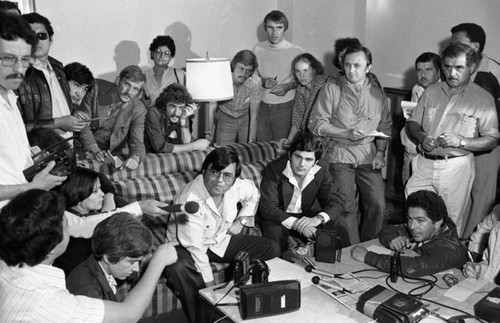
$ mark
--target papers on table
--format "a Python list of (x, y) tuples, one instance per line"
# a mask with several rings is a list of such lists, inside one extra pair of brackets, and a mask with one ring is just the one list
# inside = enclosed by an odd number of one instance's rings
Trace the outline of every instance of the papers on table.
[(472, 278), (468, 278), (453, 286), (450, 289), (446, 291), (444, 295), (460, 302), (463, 302), (470, 296), (474, 293), (482, 289), (486, 285), (489, 283), (486, 280), (482, 279), (477, 280)]
[(312, 277), (316, 275), (316, 274), (306, 272), (302, 266), (288, 262), (279, 258), (275, 258), (267, 261), (266, 262), (269, 268), (269, 281), (290, 280), (298, 280), (302, 289), (311, 285), (312, 285)]

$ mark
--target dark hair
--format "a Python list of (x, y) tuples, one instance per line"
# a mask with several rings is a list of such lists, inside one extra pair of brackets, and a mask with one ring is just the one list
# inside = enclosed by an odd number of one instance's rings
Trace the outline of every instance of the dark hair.
[(288, 28), (289, 24), (288, 20), (286, 16), (283, 12), (277, 10), (273, 10), (266, 15), (264, 19), (264, 28), (268, 27), (267, 26), (267, 22), (270, 21), (277, 23), (283, 23), (284, 25), (284, 30), (285, 32)]
[(0, 38), (7, 41), (15, 41), (19, 39), (23, 39), (27, 44), (31, 45), (31, 53), (35, 52), (37, 47), (38, 41), (37, 37), (27, 22), (19, 17), (12, 15), (10, 15), (0, 12)]
[(338, 57), (340, 53), (349, 47), (357, 47), (362, 46), (361, 42), (356, 38), (340, 38), (335, 41), (334, 48), (334, 53), (333, 62), (332, 60), (333, 65), (339, 69), (343, 70), (343, 67), (342, 67)]
[(371, 65), (372, 63), (372, 55), (371, 51), (367, 48), (363, 46), (355, 46), (351, 47), (348, 47), (345, 53), (345, 57), (350, 54), (352, 53), (363, 52), (367, 61), (368, 64), (366, 65)]
[(95, 227), (92, 238), (92, 252), (96, 259), (101, 260), (105, 254), (111, 263), (115, 264), (125, 257), (136, 258), (144, 256), (150, 252), (153, 242), (153, 237), (151, 231), (139, 220), (133, 217), (130, 213), (124, 212), (120, 212), (114, 214), (110, 217), (102, 221)]
[(99, 174), (93, 170), (81, 167), (78, 167), (76, 171), (68, 176), (58, 189), (58, 192), (63, 195), (66, 201), (66, 205), (68, 209), (75, 206), (80, 202), (84, 200), (89, 197), (92, 193), (96, 182), (99, 177)]
[(202, 166), (202, 172), (203, 174), (207, 171), (209, 167), (214, 170), (221, 171), (233, 163), (236, 163), (235, 174), (236, 178), (240, 176), (242, 167), (237, 152), (229, 147), (219, 147), (210, 152), (205, 159)]
[(43, 24), (49, 36), (51, 40), (53, 35), (54, 35), (54, 31), (48, 18), (45, 17), (39, 14), (34, 12), (35, 13), (31, 13), (22, 15), (22, 18), (30, 24), (38, 23)]
[(314, 152), (316, 160), (320, 159), (323, 153), (323, 148), (320, 140), (316, 138), (311, 134), (307, 133), (301, 133), (295, 139), (290, 146), (289, 153), (290, 157), (296, 151)]
[(442, 197), (436, 193), (431, 191), (424, 190), (420, 190), (412, 193), (408, 197), (405, 204), (405, 214), (408, 215), (409, 208), (419, 208), (425, 211), (427, 215), (432, 221), (434, 223), (440, 220), (443, 220), (443, 224), (447, 225), (450, 228), (455, 228), (456, 226), (452, 219), (448, 215), (446, 205)]
[(129, 80), (133, 82), (146, 82), (146, 76), (139, 66), (133, 65), (131, 65), (126, 67), (120, 72), (119, 76), (119, 80), (125, 79)]
[(295, 65), (300, 61), (308, 62), (313, 70), (314, 70), (316, 75), (324, 75), (325, 71), (324, 67), (321, 62), (318, 61), (312, 54), (308, 53), (304, 53), (299, 55), (294, 58), (291, 65), (292, 71), (296, 70), (295, 69)]
[(474, 23), (460, 23), (462, 24), (457, 25), (452, 28), (451, 29), (451, 33), (464, 32), (468, 35), (467, 36), (471, 42), (478, 42), (479, 44), (479, 52), (481, 53), (483, 52), (486, 41), (486, 35), (484, 30), (481, 26)]
[(55, 192), (38, 189), (33, 189), (19, 194), (10, 201), (0, 212), (0, 258), (10, 266), (14, 266), (26, 264), (29, 266), (34, 266), (40, 264), (48, 255), (63, 239), (63, 219), (65, 207), (64, 198)]
[(168, 47), (169, 50), (172, 58), (175, 57), (176, 49), (175, 43), (173, 39), (169, 36), (162, 35), (158, 35), (156, 38), (155, 37), (149, 47), (151, 60), (152, 58), (153, 60), (153, 52), (157, 50), (160, 47), (164, 46)]
[(233, 73), (236, 66), (238, 62), (246, 66), (251, 66), (252, 68), (252, 74), (254, 73), (258, 66), (257, 58), (253, 52), (249, 50), (241, 50), (234, 56), (230, 63), (231, 71)]
[(73, 81), (81, 85), (85, 85), (92, 86), (94, 82), (94, 78), (92, 73), (87, 66), (84, 65), (77, 62), (73, 62), (64, 66), (64, 70), (67, 81)]
[(443, 65), (446, 58), (456, 58), (462, 54), (465, 54), (466, 58), (466, 63), (468, 67), (469, 67), (473, 66), (471, 65), (477, 62), (477, 56), (474, 50), (470, 47), (469, 46), (458, 43), (453, 43), (447, 46), (442, 54), (442, 57)]
[(21, 16), (21, 12), (18, 7), (17, 3), (12, 2), (8, 1), (0, 1), (0, 12), (2, 12), (6, 14), (7, 15), (9, 15), (9, 11), (14, 10), (16, 10), (19, 16)]
[(163, 90), (158, 97), (155, 102), (155, 106), (159, 109), (165, 109), (168, 103), (180, 103), (189, 104), (193, 102), (192, 98), (186, 87), (178, 83), (172, 83)]
[(417, 58), (415, 62), (415, 67), (416, 69), (418, 63), (422, 63), (431, 62), (440, 76), (444, 81), (444, 77), (442, 67), (442, 61), (440, 56), (434, 53), (430, 52), (425, 52), (420, 55)]

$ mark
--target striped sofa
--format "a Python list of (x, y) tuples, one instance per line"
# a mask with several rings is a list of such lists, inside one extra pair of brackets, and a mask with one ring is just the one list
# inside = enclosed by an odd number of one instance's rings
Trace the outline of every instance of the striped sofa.
[[(82, 166), (92, 169), (108, 176), (115, 186), (117, 193), (130, 202), (148, 199), (155, 199), (170, 204), (177, 192), (187, 183), (191, 181), (198, 175), (205, 157), (215, 148), (210, 148), (205, 151), (186, 152), (163, 154), (148, 154), (137, 169), (131, 170), (123, 169), (117, 170), (112, 166), (95, 161), (85, 160)], [(253, 180), (258, 187), (262, 178), (262, 172), (266, 164), (278, 156), (273, 143), (251, 143), (249, 144), (236, 144), (229, 146), (238, 153), (242, 166), (241, 178)], [(162, 280), (158, 284), (153, 300), (144, 316), (153, 316), (180, 308), (180, 303), (173, 293)], [(164, 243), (166, 228), (166, 219), (162, 217), (155, 218), (145, 215), (143, 220), (153, 233), (155, 245)], [(227, 264), (214, 264), (212, 266), (216, 283), (224, 282)], [(117, 294), (118, 299), (123, 298), (131, 287), (131, 284), (124, 284)]]

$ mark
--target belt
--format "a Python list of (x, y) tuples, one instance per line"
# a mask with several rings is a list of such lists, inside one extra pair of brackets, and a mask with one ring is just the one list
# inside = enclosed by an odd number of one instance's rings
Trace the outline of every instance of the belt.
[(462, 157), (464, 156), (448, 155), (436, 155), (430, 154), (423, 152), (421, 152), (421, 154), (424, 158), (432, 160), (445, 160), (454, 158), (458, 157)]

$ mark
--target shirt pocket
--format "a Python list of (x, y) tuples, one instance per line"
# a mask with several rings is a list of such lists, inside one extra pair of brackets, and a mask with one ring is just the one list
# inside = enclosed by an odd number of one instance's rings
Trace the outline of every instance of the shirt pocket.
[(457, 129), (456, 133), (460, 136), (467, 138), (474, 138), (478, 136), (477, 129), (477, 124), (478, 120), (476, 116), (463, 113), (459, 113), (458, 116)]

